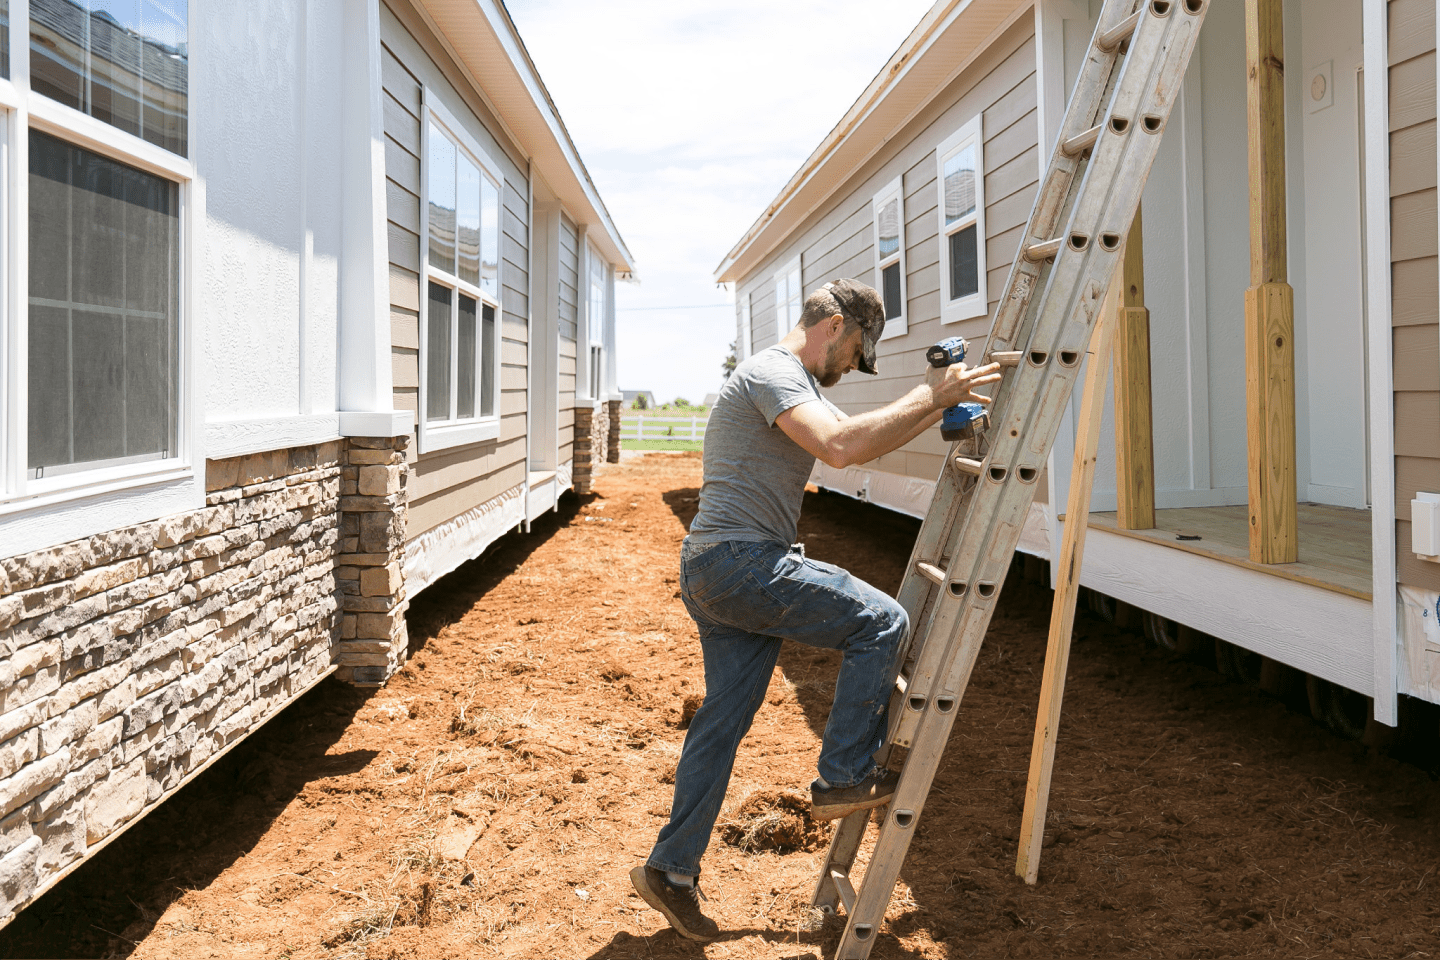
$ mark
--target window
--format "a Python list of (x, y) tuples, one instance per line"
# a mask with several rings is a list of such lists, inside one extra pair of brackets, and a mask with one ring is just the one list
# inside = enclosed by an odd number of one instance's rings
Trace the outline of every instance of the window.
[(588, 276), (586, 308), (587, 335), (589, 346), (588, 387), (591, 399), (598, 400), (604, 399), (604, 386), (603, 382), (605, 325), (607, 308), (607, 264), (593, 246), (587, 244)]
[(986, 315), (988, 311), (986, 276), (981, 117), (977, 116), (942, 144), (937, 153), (938, 208), (942, 283), (941, 322), (952, 322)]
[(181, 156), (187, 156), (188, 88), (188, 0), (30, 0), (30, 69), (32, 90)]
[(179, 185), (38, 131), (29, 132), (28, 471), (33, 479), (99, 466), (167, 459), (178, 453), (179, 389)]
[(907, 331), (905, 262), (904, 251), (904, 210), (902, 180), (897, 177), (876, 195), (872, 201), (876, 266), (876, 287), (882, 295), (885, 311), (886, 324), (881, 339), (902, 335)]
[(804, 299), (801, 286), (801, 264), (798, 257), (780, 269), (774, 277), (776, 296), (776, 334), (777, 340), (783, 337), (798, 324)]
[(443, 108), (431, 102), (426, 128), (424, 257), (426, 293), (422, 314), (422, 420), (419, 439), (422, 451), (498, 438), (497, 398), (499, 290), (500, 184), (475, 143)]

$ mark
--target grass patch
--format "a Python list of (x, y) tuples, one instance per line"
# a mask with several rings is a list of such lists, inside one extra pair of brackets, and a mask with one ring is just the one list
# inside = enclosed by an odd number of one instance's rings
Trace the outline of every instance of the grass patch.
[(699, 451), (703, 449), (703, 441), (698, 441), (658, 438), (647, 438), (643, 440), (629, 439), (621, 439), (621, 449), (626, 450), (649, 451)]

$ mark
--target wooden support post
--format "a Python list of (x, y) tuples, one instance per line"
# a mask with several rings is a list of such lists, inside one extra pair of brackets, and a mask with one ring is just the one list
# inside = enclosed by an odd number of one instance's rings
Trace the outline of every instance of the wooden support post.
[(1155, 493), (1151, 385), (1149, 313), (1145, 303), (1141, 214), (1138, 206), (1125, 246), (1122, 303), (1117, 312), (1114, 339), (1114, 378), (1117, 496), (1117, 524), (1120, 529), (1134, 530), (1149, 529), (1155, 527)]
[(1057, 577), (1038, 712), (1016, 863), (1016, 874), (1033, 886), (1037, 878), (1075, 610), (1104, 403), (1114, 324), (1121, 299), (1122, 270), (1117, 269), (1092, 336), (1091, 351), (1085, 377), (1063, 536), (1056, 569)]
[(1294, 296), (1287, 279), (1284, 78), (1282, 0), (1245, 0), (1251, 283), (1245, 295), (1245, 331), (1250, 560), (1260, 563), (1281, 563), (1297, 561), (1294, 363)]

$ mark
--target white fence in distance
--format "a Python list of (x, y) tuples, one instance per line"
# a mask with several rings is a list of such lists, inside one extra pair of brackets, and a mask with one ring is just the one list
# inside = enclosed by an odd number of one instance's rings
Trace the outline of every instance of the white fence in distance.
[(703, 441), (708, 417), (699, 415), (675, 416), (628, 414), (622, 416), (620, 439), (635, 441)]

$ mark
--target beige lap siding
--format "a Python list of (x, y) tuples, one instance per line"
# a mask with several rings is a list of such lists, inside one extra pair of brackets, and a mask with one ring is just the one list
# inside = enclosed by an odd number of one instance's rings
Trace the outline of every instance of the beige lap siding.
[(335, 565), (341, 546), (342, 443), (333, 443), (209, 463), (207, 507), (0, 561), (0, 675), (0, 922), (4, 922), (120, 830), (171, 795), (180, 784), (329, 672), (343, 598)]
[(1440, 492), (1440, 293), (1440, 277), (1437, 273), (1437, 192), (1435, 7), (1434, 0), (1393, 0), (1389, 5), (1389, 84), (1393, 366), (1397, 575), (1401, 584), (1440, 592), (1440, 564), (1419, 560), (1411, 549), (1410, 502), (1418, 491)]

